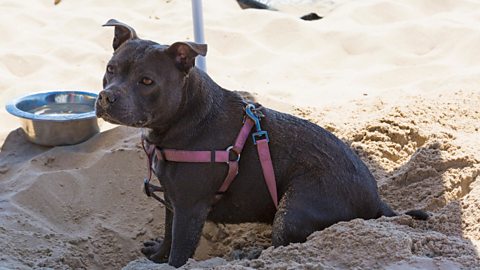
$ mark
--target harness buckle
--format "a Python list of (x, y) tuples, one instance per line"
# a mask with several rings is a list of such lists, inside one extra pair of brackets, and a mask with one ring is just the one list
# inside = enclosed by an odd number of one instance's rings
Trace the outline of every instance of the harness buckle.
[(260, 123), (260, 118), (256, 115), (255, 111), (256, 107), (252, 104), (248, 104), (245, 109), (247, 116), (254, 121), (256, 129), (256, 133), (255, 131), (252, 135), (253, 142), (255, 146), (257, 144), (257, 140), (264, 138), (265, 138), (268, 143), (269, 139), (267, 131), (262, 130)]
[(253, 142), (255, 146), (257, 144), (257, 140), (264, 139), (266, 139), (267, 144), (269, 141), (268, 133), (265, 131), (259, 131), (252, 134), (252, 136)]
[(151, 197), (152, 194), (151, 193), (149, 181), (147, 178), (144, 178), (143, 192), (149, 197)]
[(230, 146), (225, 150), (230, 153), (228, 154), (232, 153), (236, 155), (236, 159), (230, 160), (230, 159), (229, 157), (229, 161), (225, 162), (228, 164), (233, 161), (238, 162), (239, 162), (240, 158), (241, 158), (241, 154), (234, 150), (233, 146)]

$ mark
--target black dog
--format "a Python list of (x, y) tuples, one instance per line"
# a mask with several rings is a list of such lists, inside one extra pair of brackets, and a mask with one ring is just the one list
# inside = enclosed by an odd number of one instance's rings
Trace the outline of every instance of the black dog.
[[(329, 132), (316, 125), (293, 116), (265, 108), (256, 109), (256, 114), (261, 116), (261, 126), (269, 133), (271, 158), (273, 162), (278, 194), (278, 211), (267, 188), (256, 148), (250, 136), (246, 142), (239, 161), (239, 172), (232, 184), (219, 200), (215, 199), (229, 169), (227, 165), (220, 163), (190, 163), (169, 161), (156, 155), (153, 162), (154, 171), (165, 191), (165, 199), (170, 207), (166, 210), (165, 233), (163, 241), (148, 242), (142, 251), (149, 259), (158, 262), (166, 262), (177, 267), (183, 265), (195, 252), (205, 220), (226, 223), (261, 222), (273, 224), (272, 241), (274, 246), (287, 245), (292, 242), (302, 242), (314, 231), (321, 230), (337, 222), (359, 218), (370, 219), (397, 215), (379, 197), (375, 180), (364, 163), (341, 141)], [(205, 73), (194, 67), (195, 56), (206, 54), (206, 45), (184, 42), (177, 42), (170, 46), (157, 44), (151, 41), (139, 39), (132, 27), (111, 19), (105, 26), (115, 26), (115, 36), (113, 42), (114, 54), (108, 64), (103, 81), (104, 90), (100, 92), (96, 105), (97, 116), (116, 124), (144, 128), (146, 141), (160, 149), (201, 150), (212, 150), (225, 149), (233, 144), (243, 125), (246, 102), (241, 96), (218, 85)], [(422, 211), (410, 211), (410, 215), (424, 220), (427, 216)]]

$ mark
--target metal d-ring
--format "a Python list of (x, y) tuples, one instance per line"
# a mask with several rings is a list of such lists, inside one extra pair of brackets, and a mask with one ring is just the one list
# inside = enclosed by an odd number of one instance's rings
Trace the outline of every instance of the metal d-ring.
[[(233, 146), (230, 146), (225, 150), (230, 153), (231, 152), (232, 152), (237, 155), (237, 159), (235, 160), (231, 160), (234, 161), (239, 162), (241, 155), (241, 154), (236, 152), (236, 151), (233, 150)], [(226, 162), (227, 164), (232, 161), (228, 159), (228, 161)]]
[(149, 185), (150, 185), (149, 182), (150, 181), (146, 178), (144, 178), (144, 182), (143, 189), (144, 193), (149, 197), (151, 197), (151, 193)]

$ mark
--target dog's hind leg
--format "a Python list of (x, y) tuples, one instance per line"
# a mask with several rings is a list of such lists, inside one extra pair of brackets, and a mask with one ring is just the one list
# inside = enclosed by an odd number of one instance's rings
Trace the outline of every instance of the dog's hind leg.
[(290, 243), (305, 242), (308, 236), (315, 231), (322, 230), (341, 220), (348, 220), (349, 207), (344, 202), (336, 200), (334, 196), (329, 196), (327, 192), (320, 190), (318, 186), (306, 181), (297, 182), (296, 184), (291, 186), (283, 196), (279, 204), (279, 208), (275, 215), (272, 230), (272, 243), (275, 247), (287, 245)]

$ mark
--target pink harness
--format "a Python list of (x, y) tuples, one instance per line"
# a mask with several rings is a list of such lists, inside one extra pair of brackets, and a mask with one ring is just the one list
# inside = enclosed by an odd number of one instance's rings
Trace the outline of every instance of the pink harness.
[(158, 200), (171, 210), (171, 207), (161, 198), (156, 195), (155, 192), (165, 192), (164, 188), (160, 186), (156, 186), (149, 183), (152, 176), (152, 164), (154, 155), (160, 160), (175, 162), (202, 163), (226, 163), (229, 167), (227, 175), (215, 198), (217, 202), (227, 190), (237, 175), (239, 170), (239, 163), (242, 151), (250, 133), (253, 127), (256, 126), (256, 131), (252, 135), (253, 141), (256, 146), (264, 178), (272, 200), (278, 210), (278, 200), (276, 184), (272, 161), (268, 145), (269, 141), (268, 135), (266, 131), (261, 130), (260, 121), (259, 117), (255, 113), (255, 108), (253, 104), (246, 105), (246, 115), (243, 126), (240, 131), (233, 145), (224, 150), (208, 151), (191, 151), (171, 149), (162, 149), (150, 143), (142, 137), (142, 145), (148, 157), (148, 178), (144, 178), (144, 190), (147, 196), (151, 196)]

